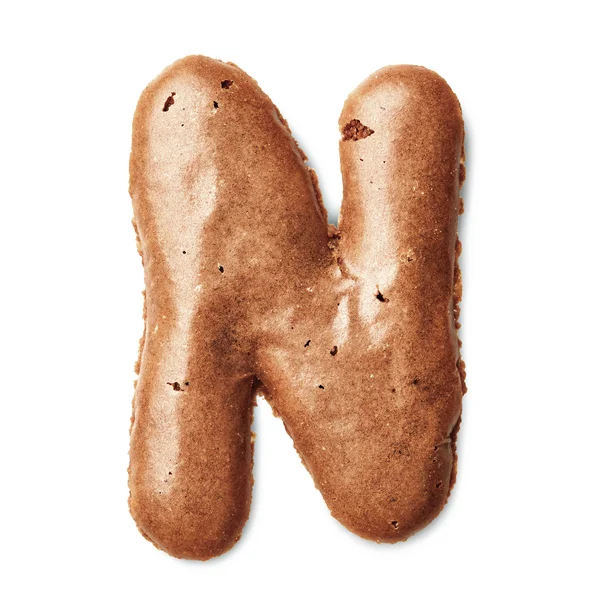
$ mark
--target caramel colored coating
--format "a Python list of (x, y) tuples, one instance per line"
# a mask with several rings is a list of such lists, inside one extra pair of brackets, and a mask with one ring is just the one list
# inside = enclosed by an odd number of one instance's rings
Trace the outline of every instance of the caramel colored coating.
[(250, 509), (252, 478), (252, 412), (255, 393), (263, 392), (282, 421), (334, 517), (356, 534), (382, 543), (404, 540), (431, 521), (446, 503), (455, 475), (455, 439), (460, 416), (463, 381), (455, 319), (458, 313), (457, 223), (462, 167), (463, 125), (459, 103), (447, 84), (433, 72), (413, 66), (387, 67), (368, 78), (347, 99), (340, 121), (340, 150), (344, 189), (340, 230), (328, 225), (315, 177), (276, 108), (251, 78), (234, 65), (194, 55), (171, 65), (143, 92), (134, 119), (130, 187), (146, 283), (145, 333), (142, 341), (131, 432), (130, 509), (142, 534), (173, 556), (205, 560), (228, 550), (239, 538)]

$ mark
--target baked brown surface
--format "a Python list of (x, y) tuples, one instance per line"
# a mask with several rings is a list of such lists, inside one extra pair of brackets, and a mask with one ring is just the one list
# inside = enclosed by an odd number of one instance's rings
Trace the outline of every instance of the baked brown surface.
[(364, 81), (347, 99), (340, 120), (340, 148), (344, 193), (339, 230), (328, 224), (315, 177), (276, 108), (251, 78), (234, 65), (194, 55), (171, 65), (143, 92), (134, 117), (130, 188), (146, 283), (145, 324), (133, 410), (130, 459), (130, 509), (142, 534), (173, 556), (205, 560), (228, 550), (239, 538), (251, 506), (253, 397), (261, 390), (283, 422), (333, 516), (357, 535), (381, 542), (402, 541), (431, 521), (445, 505), (455, 477), (455, 439), (460, 417), (464, 375), (456, 332), (460, 294), (457, 231), (460, 186), (464, 178), (463, 125), (459, 103), (447, 84), (436, 74), (418, 66), (385, 67)]

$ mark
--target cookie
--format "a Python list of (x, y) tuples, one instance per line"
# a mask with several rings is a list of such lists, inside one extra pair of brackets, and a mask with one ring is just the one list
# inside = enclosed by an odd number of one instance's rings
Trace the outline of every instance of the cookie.
[(443, 509), (456, 476), (455, 444), (465, 387), (457, 333), (459, 286), (457, 220), (461, 205), (459, 190), (464, 178), (463, 124), (459, 102), (444, 80), (427, 69), (409, 66), (387, 67), (370, 76), (347, 98), (340, 121), (340, 150), (344, 192), (339, 228), (329, 225), (316, 178), (276, 107), (249, 76), (234, 65), (194, 55), (173, 64), (148, 86), (141, 96), (134, 118), (130, 186), (138, 243), (145, 271), (145, 330), (140, 346), (139, 373), (133, 405), (129, 475), (130, 510), (142, 534), (160, 548), (177, 557), (205, 560), (227, 551), (239, 538), (250, 509), (252, 482), (252, 417), (255, 395), (263, 393), (286, 428), (333, 516), (354, 533), (377, 542), (403, 541), (431, 521)]

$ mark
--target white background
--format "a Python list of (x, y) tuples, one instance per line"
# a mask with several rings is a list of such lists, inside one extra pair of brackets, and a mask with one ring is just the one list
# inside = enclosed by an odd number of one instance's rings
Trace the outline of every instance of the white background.
[[(1, 346), (0, 595), (4, 598), (413, 598), (598, 598), (599, 473), (598, 450), (600, 437), (598, 261), (600, 123), (598, 19), (592, 2), (389, 2), (179, 2), (164, 0), (158, 3), (62, 2), (6, 2), (0, 16)], [(467, 128), (466, 212), (461, 223), (465, 290), (462, 334), (469, 387), (460, 437), (458, 481), (447, 508), (431, 526), (404, 544), (382, 547), (353, 536), (332, 519), (279, 422), (262, 400), (256, 413), (257, 448), (252, 514), (239, 544), (227, 554), (206, 564), (174, 560), (141, 538), (127, 510), (128, 437), (134, 362), (141, 330), (143, 273), (135, 245), (127, 187), (131, 120), (139, 94), (148, 82), (176, 58), (196, 53), (232, 61), (251, 74), (279, 107), (318, 173), (332, 221), (336, 221), (342, 192), (337, 153), (337, 119), (346, 95), (373, 71), (388, 64), (413, 63), (429, 66), (446, 78), (462, 102)]]

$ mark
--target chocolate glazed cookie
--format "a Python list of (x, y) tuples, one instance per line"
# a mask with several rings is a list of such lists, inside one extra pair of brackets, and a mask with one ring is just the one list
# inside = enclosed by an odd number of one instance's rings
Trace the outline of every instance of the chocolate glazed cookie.
[(459, 103), (447, 84), (437, 74), (418, 66), (385, 67), (364, 81), (347, 99), (340, 121), (340, 147), (344, 194), (339, 229), (328, 225), (316, 178), (275, 106), (250, 77), (234, 65), (194, 55), (173, 64), (143, 91), (134, 119), (130, 190), (146, 281), (145, 323), (133, 409), (129, 476), (131, 512), (142, 534), (160, 548), (177, 557), (206, 560), (227, 551), (239, 538), (250, 509), (252, 481), (252, 414), (255, 394), (263, 393), (285, 426), (334, 517), (357, 535), (383, 543), (404, 540), (430, 522), (443, 509), (456, 475), (455, 443), (465, 387), (457, 335), (460, 292), (457, 229), (463, 169), (463, 125)]

